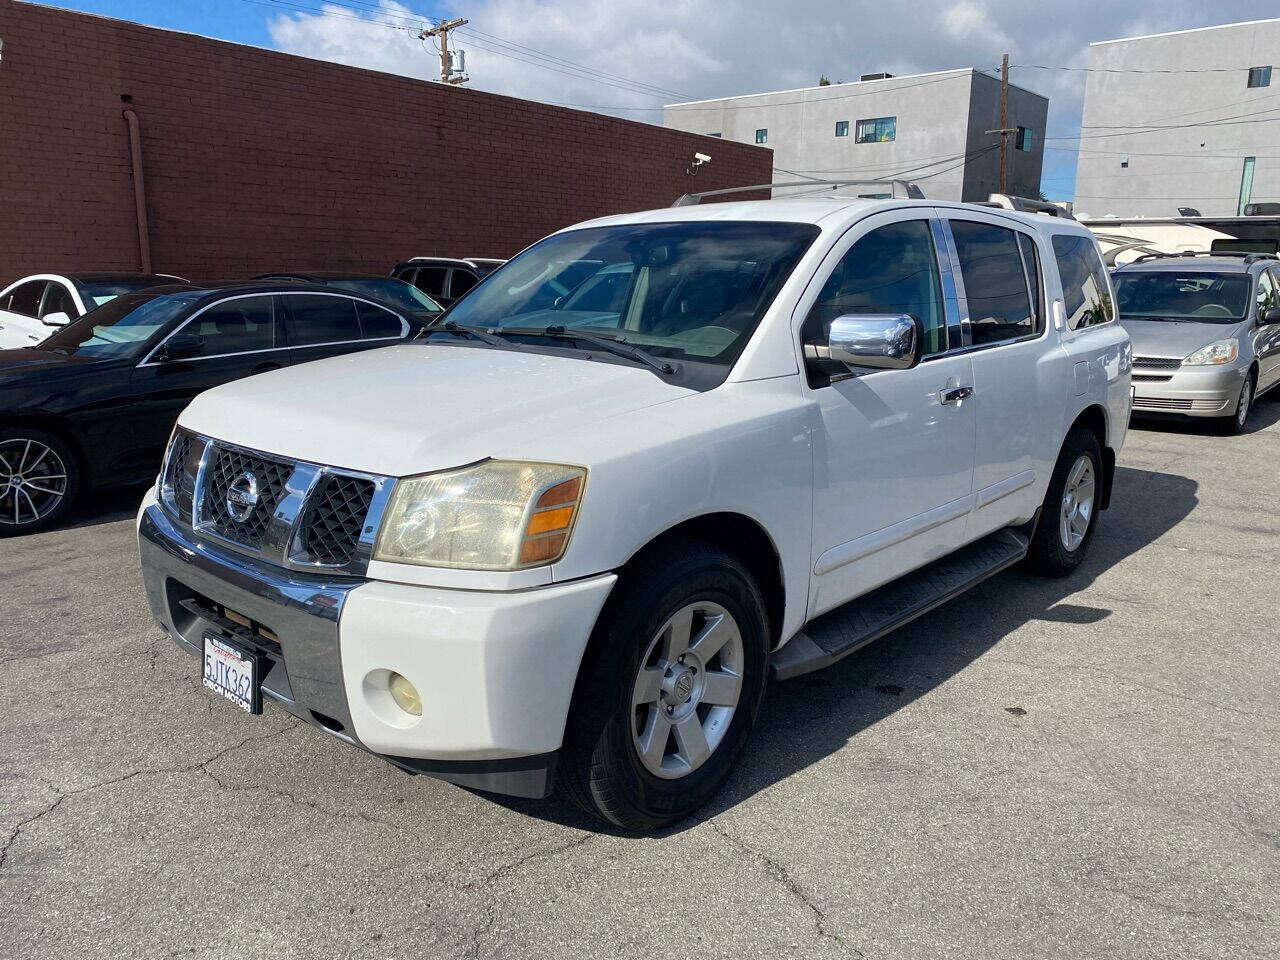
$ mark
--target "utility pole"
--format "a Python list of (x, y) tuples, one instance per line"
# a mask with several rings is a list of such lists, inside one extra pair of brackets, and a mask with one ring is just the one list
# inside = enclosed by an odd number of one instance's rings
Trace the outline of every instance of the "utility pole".
[(448, 84), (455, 84), (465, 82), (467, 78), (461, 73), (454, 75), (448, 49), (448, 33), (470, 22), (464, 18), (457, 18), (452, 20), (442, 21), (430, 29), (424, 28), (419, 35), (419, 39), (439, 36), (440, 61), (441, 67), (440, 82)]
[(1008, 189), (1008, 137), (1017, 132), (1015, 128), (1009, 128), (1008, 106), (1009, 56), (1006, 52), (1002, 57), (1001, 74), (1000, 113), (1000, 125), (998, 129), (984, 131), (989, 135), (996, 134), (1000, 135), (999, 156), (999, 169), (998, 192), (1007, 193)]

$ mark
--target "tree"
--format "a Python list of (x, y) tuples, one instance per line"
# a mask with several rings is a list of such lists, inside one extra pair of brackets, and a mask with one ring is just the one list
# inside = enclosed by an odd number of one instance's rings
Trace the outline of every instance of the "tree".
[(831, 85), (830, 79), (825, 75), (821, 75), (819, 81), (818, 86), (826, 86)]

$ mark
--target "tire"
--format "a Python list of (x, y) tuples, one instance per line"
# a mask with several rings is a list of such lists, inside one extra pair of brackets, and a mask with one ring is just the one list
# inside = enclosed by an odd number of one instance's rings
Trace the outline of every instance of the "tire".
[(73, 506), (79, 492), (81, 472), (77, 458), (67, 444), (57, 436), (34, 428), (17, 427), (0, 429), (0, 537), (30, 533), (50, 527), (62, 521)]
[[(1053, 472), (1028, 553), (1028, 565), (1034, 573), (1048, 577), (1063, 577), (1074, 571), (1083, 560), (1095, 530), (1103, 478), (1101, 451), (1095, 434), (1088, 429), (1076, 428), (1066, 438)], [(1084, 500), (1084, 480), (1091, 478), (1087, 509), (1082, 519), (1080, 507)], [(1082, 461), (1087, 461), (1087, 467), (1081, 466)]]
[(1245, 378), (1237, 402), (1237, 407), (1233, 415), (1215, 420), (1215, 425), (1220, 434), (1229, 436), (1238, 435), (1243, 432), (1254, 400), (1254, 376), (1251, 371)]
[[(648, 831), (676, 822), (703, 806), (723, 785), (756, 720), (768, 677), (769, 624), (761, 591), (743, 564), (720, 548), (697, 541), (679, 540), (643, 557), (625, 572), (597, 623), (581, 669), (567, 723), (559, 774), (559, 787), (583, 810), (627, 831)], [(682, 660), (676, 659), (682, 632), (694, 640)], [(735, 704), (728, 710), (735, 674), (738, 678)], [(701, 731), (702, 743), (692, 731), (695, 721)]]

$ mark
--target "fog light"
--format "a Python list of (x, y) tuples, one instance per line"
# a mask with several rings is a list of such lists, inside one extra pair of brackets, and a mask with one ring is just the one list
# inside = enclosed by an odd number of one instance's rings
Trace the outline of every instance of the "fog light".
[(422, 716), (422, 705), (419, 693), (410, 681), (399, 673), (391, 672), (388, 682), (388, 688), (394, 701), (400, 709), (414, 716)]

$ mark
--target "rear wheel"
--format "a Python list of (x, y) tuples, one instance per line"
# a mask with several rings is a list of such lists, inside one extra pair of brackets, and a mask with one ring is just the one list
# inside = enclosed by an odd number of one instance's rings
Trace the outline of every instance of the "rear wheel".
[(763, 599), (748, 570), (731, 555), (709, 544), (681, 541), (628, 569), (601, 617), (581, 671), (565, 734), (559, 783), (571, 799), (591, 813), (626, 830), (650, 830), (677, 821), (706, 803), (728, 776), (754, 722), (765, 689), (769, 632)]
[(1220, 432), (1226, 435), (1239, 435), (1244, 429), (1251, 409), (1254, 396), (1254, 384), (1252, 374), (1246, 376), (1242, 385), (1235, 412), (1230, 416), (1222, 418), (1216, 422)]
[(1059, 577), (1069, 574), (1082, 562), (1095, 528), (1102, 477), (1101, 451), (1095, 433), (1078, 427), (1067, 436), (1052, 474), (1028, 556), (1029, 565), (1033, 571), (1044, 576)]
[(70, 509), (78, 489), (79, 473), (77, 461), (67, 445), (56, 436), (37, 429), (20, 427), (0, 430), (0, 537), (33, 532), (59, 522)]

